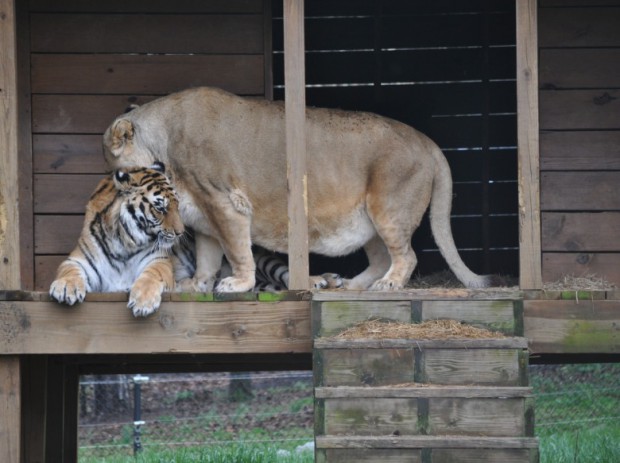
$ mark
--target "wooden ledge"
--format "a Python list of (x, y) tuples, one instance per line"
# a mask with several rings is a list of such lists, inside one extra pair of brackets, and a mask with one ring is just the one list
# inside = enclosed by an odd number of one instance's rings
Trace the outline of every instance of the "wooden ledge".
[(382, 449), (399, 448), (457, 448), (461, 449), (472, 448), (488, 449), (529, 448), (538, 449), (538, 439), (525, 437), (474, 437), (452, 436), (363, 436), (316, 436), (316, 445), (318, 449), (339, 448), (378, 448)]
[(327, 338), (319, 338), (315, 339), (314, 344), (315, 349), (417, 349), (421, 350), (430, 349), (461, 349), (465, 350), (474, 349), (525, 349), (529, 346), (527, 339), (519, 337), (507, 337), (505, 338), (473, 339), (430, 339), (426, 340), (410, 339), (349, 339)]
[(310, 323), (310, 301), (265, 301), (164, 302), (156, 313), (144, 318), (134, 318), (126, 304), (126, 295), (122, 295), (122, 301), (114, 300), (119, 295), (105, 294), (102, 301), (96, 301), (99, 295), (90, 295), (87, 301), (71, 307), (48, 301), (22, 300), (11, 299), (0, 302), (0, 354), (130, 354), (175, 353), (211, 354), (216, 353), (307, 353), (311, 351)]
[(320, 399), (345, 398), (440, 398), (446, 397), (453, 398), (518, 398), (531, 397), (533, 393), (531, 387), (508, 387), (486, 386), (449, 386), (441, 385), (413, 384), (411, 385), (360, 387), (351, 386), (319, 387), (315, 388), (315, 398)]

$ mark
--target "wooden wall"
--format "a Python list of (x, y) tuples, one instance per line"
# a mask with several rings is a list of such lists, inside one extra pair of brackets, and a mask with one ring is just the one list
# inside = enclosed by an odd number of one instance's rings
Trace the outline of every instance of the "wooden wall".
[(539, 5), (539, 48), (541, 192), (543, 267), (543, 280), (552, 281), (566, 274), (581, 275), (595, 273), (620, 285), (620, 90), (620, 0), (540, 0)]
[(46, 290), (60, 261), (74, 246), (81, 227), (83, 209), (89, 196), (105, 169), (101, 148), (101, 136), (108, 124), (131, 104), (141, 104), (160, 96), (192, 86), (213, 85), (244, 95), (271, 96), (271, 37), (270, 4), (261, 0), (173, 0), (111, 0), (100, 2), (31, 0), (27, 11), (23, 11), (18, 25), (25, 40), (21, 44), (22, 66), (29, 71), (22, 76), (30, 80), (31, 96), (23, 112), (31, 112), (31, 139), (32, 151), (33, 199), (30, 214), (34, 216), (34, 232), (28, 239), (34, 249), (34, 259), (26, 273), (31, 276), (24, 287)]
[[(466, 263), (478, 272), (518, 275), (518, 246), (515, 54), (515, 0), (426, 1), (422, 0), (349, 0), (327, 1), (306, 1), (306, 99), (308, 105), (372, 111), (403, 121), (428, 134), (443, 148), (452, 168), (454, 183), (454, 193), (452, 225), (457, 245)], [(426, 274), (447, 268), (437, 249), (426, 219), (412, 241), (419, 258), (418, 272)], [(274, 0), (274, 98), (283, 98), (283, 74), (281, 0)], [(365, 264), (365, 257), (359, 256), (345, 260), (312, 259), (311, 264), (315, 272), (338, 271), (344, 274), (357, 273)]]

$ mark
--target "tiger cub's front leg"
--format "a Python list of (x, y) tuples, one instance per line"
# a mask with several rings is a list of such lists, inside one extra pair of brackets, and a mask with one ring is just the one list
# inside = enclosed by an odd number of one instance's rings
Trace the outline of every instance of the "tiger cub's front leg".
[(145, 317), (153, 313), (159, 308), (161, 301), (161, 296), (164, 291), (169, 291), (174, 287), (173, 268), (170, 259), (166, 257), (161, 257), (151, 261), (138, 277), (131, 288), (129, 296), (128, 308), (132, 309), (132, 312), (135, 317)]

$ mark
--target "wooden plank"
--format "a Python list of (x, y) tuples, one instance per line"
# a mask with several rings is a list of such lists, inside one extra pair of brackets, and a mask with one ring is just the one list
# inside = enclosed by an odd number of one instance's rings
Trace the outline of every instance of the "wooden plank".
[(263, 14), (246, 15), (230, 14), (223, 15), (103, 14), (35, 14), (31, 14), (32, 43), (32, 53), (146, 53), (169, 54), (263, 54)]
[(21, 285), (21, 265), (20, 244), (19, 188), (18, 184), (19, 174), (18, 143), (18, 115), (17, 80), (15, 7), (13, 0), (0, 0), (0, 41), (1, 45), (0, 50), (0, 163), (1, 167), (0, 172), (0, 289), (19, 289)]
[(315, 339), (314, 344), (315, 349), (332, 349), (336, 350), (365, 349), (417, 349), (421, 351), (430, 349), (449, 350), (453, 351), (460, 350), (465, 350), (465, 351), (477, 349), (483, 350), (488, 349), (520, 349), (527, 348), (527, 339), (520, 337), (476, 338), (440, 339), (408, 339), (404, 338), (382, 339), (366, 339), (362, 338), (352, 339), (344, 339), (334, 337), (330, 338), (321, 338)]
[(20, 240), (19, 251), (21, 261), (20, 265), (21, 289), (30, 290), (34, 289), (33, 230), (33, 187), (32, 183), (33, 161), (31, 125), (30, 50), (30, 37), (28, 5), (24, 2), (14, 2), (16, 10), (17, 32), (17, 77), (19, 98), (17, 98), (18, 129), (18, 173), (20, 230)]
[(542, 214), (542, 246), (544, 251), (567, 251), (571, 252), (620, 251), (620, 237), (618, 233), (620, 229), (620, 212), (594, 213), (551, 213), (547, 212)]
[(469, 449), (464, 448), (460, 449), (432, 449), (432, 455), (433, 461), (444, 463), (494, 463), (498, 462), (507, 463), (536, 463), (539, 461), (537, 449)]
[(491, 437), (508, 437), (525, 436), (525, 401), (519, 398), (505, 399), (481, 398), (475, 399), (447, 397), (443, 398), (431, 398), (428, 402), (428, 433), (435, 435), (447, 435), (472, 436), (481, 435)]
[(618, 116), (620, 105), (620, 90), (603, 89), (601, 90), (540, 91), (540, 126), (542, 130), (595, 130), (620, 129), (620, 120)]
[(288, 233), (288, 252), (290, 263), (290, 272), (289, 289), (309, 290), (308, 215), (306, 154), (305, 87), (304, 0), (284, 0), (283, 14), (284, 20), (285, 98), (285, 120), (287, 167), (289, 228)]
[(482, 290), (459, 288), (445, 289), (447, 288), (433, 288), (429, 289), (416, 289), (384, 292), (378, 291), (355, 290), (339, 291), (319, 291), (313, 292), (313, 301), (317, 302), (330, 301), (404, 301), (438, 299), (459, 301), (466, 300), (514, 300), (522, 297), (522, 292), (513, 288), (493, 288)]
[(58, 215), (39, 215), (35, 217), (35, 239), (34, 248), (36, 254), (69, 254), (75, 247), (82, 228), (84, 217), (78, 215), (74, 216)]
[[(414, 382), (414, 354), (412, 348), (372, 349), (356, 348), (354, 349), (325, 349), (318, 354), (320, 360), (315, 362), (317, 386), (381, 386)], [(319, 345), (315, 342), (315, 349), (324, 349)]]
[(83, 214), (88, 200), (102, 176), (96, 175), (75, 175), (61, 174), (55, 175), (37, 174), (34, 180), (34, 208), (35, 214), (43, 213), (66, 214)]
[(101, 136), (115, 117), (125, 112), (126, 108), (132, 104), (141, 105), (156, 98), (156, 96), (124, 95), (32, 95), (32, 103), (33, 133), (97, 134)]
[(550, 282), (557, 281), (568, 275), (573, 275), (578, 277), (594, 275), (604, 278), (611, 283), (620, 285), (620, 254), (616, 253), (546, 253), (543, 254), (543, 274), (544, 280)]
[(541, 170), (620, 170), (620, 131), (589, 131), (567, 132), (544, 132), (540, 133)]
[[(17, 356), (3, 355), (0, 358), (0, 461), (10, 463), (17, 463), (21, 461), (22, 454), (20, 444), (21, 438), (20, 434), (21, 426), (21, 398), (20, 361)], [(0, 4), (0, 11), (6, 11), (2, 7), (8, 6)]]
[(546, 211), (558, 210), (575, 211), (593, 211), (620, 210), (620, 191), (617, 187), (620, 183), (620, 172), (604, 172), (542, 172), (541, 177), (541, 208)]
[(378, 450), (368, 449), (318, 449), (316, 452), (316, 463), (374, 463), (379, 461), (385, 463), (423, 463), (421, 450), (411, 450), (403, 451), (399, 449), (382, 449)]
[(0, 302), (0, 318), (4, 321), (0, 328), (0, 352), (5, 354), (18, 353), (79, 353), (83, 354), (142, 353), (303, 353), (311, 350), (309, 305), (308, 301), (284, 301), (272, 303), (246, 302), (181, 303), (165, 302), (155, 315), (145, 319), (135, 319), (124, 303), (86, 302), (74, 307), (69, 307), (51, 302)]
[(464, 301), (457, 303), (453, 301), (444, 301), (430, 300), (422, 302), (422, 321), (441, 319), (451, 319), (483, 328), (503, 333), (509, 335), (516, 335), (515, 330), (516, 326), (515, 319), (514, 305), (513, 301)]
[(540, 47), (615, 47), (620, 46), (620, 37), (618, 33), (618, 21), (620, 17), (620, 8), (576, 8), (540, 9), (540, 34), (539, 43)]
[(538, 445), (538, 440), (534, 438), (502, 437), (466, 437), (432, 436), (365, 436), (361, 437), (353, 436), (315, 436), (316, 448), (348, 448), (389, 449), (398, 448), (405, 449), (426, 448), (483, 449), (536, 449)]
[(533, 354), (554, 353), (562, 354), (577, 353), (581, 354), (620, 353), (620, 333), (617, 328), (620, 324), (620, 301), (589, 300), (571, 301), (524, 301), (524, 322), (525, 334), (530, 342), (530, 349)]
[(177, 0), (172, 3), (168, 0), (134, 0), (130, 2), (123, 0), (108, 0), (104, 2), (85, 2), (81, 0), (66, 0), (51, 2), (47, 0), (29, 0), (30, 10), (36, 12), (109, 12), (142, 13), (146, 12), (157, 13), (260, 13), (262, 9), (262, 0), (210, 0), (206, 2), (202, 0)]
[(349, 387), (345, 386), (331, 387), (315, 387), (315, 397), (320, 399), (339, 398), (365, 398), (370, 399), (375, 397), (390, 398), (443, 398), (447, 397), (462, 398), (495, 398), (532, 397), (532, 390), (528, 387), (500, 387), (478, 386), (450, 386), (430, 385), (426, 384), (417, 386), (413, 382), (410, 386), (394, 387), (389, 386), (361, 387)]
[(422, 381), (437, 384), (453, 385), (460, 384), (507, 386), (522, 386), (523, 370), (524, 366), (519, 366), (519, 354), (517, 349), (433, 349), (424, 351), (424, 364)]
[(402, 398), (375, 398), (371, 400), (349, 399), (343, 398), (324, 401), (324, 427), (326, 435), (352, 435), (361, 436), (384, 435), (419, 435), (421, 424), (418, 420), (418, 404), (416, 399)]
[(590, 88), (613, 88), (618, 86), (620, 71), (620, 49), (541, 49), (540, 54), (540, 64), (539, 71), (540, 85), (543, 89)]
[(517, 49), (517, 118), (518, 164), (520, 235), (519, 249), (520, 259), (520, 289), (538, 289), (542, 287), (541, 262), (539, 169), (538, 72), (538, 59), (537, 55), (538, 41), (538, 28), (537, 5), (535, 0), (516, 1), (516, 21)]
[(34, 287), (36, 291), (48, 291), (51, 283), (55, 278), (57, 268), (64, 259), (68, 256), (64, 253), (63, 255), (47, 256), (35, 256), (35, 282)]
[(107, 168), (102, 153), (102, 135), (64, 135), (32, 135), (33, 150), (34, 154), (33, 165), (34, 173), (45, 173), (96, 174), (103, 175)]
[(331, 302), (323, 302), (316, 310), (317, 322), (313, 329), (315, 330), (314, 337), (327, 336), (332, 336), (351, 326), (369, 319), (376, 318), (386, 319), (408, 323), (412, 321), (411, 307), (411, 303), (407, 301), (393, 301), (377, 302), (355, 301), (333, 301)]
[[(264, 95), (264, 55), (166, 55), (136, 54), (122, 55), (115, 54), (69, 55), (46, 54), (32, 56), (32, 89), (34, 93), (61, 94), (83, 93), (96, 94), (121, 94), (125, 93), (144, 94), (165, 94), (191, 87), (210, 86), (223, 88), (234, 93), (250, 95)], [(70, 78), (80, 74), (80, 79)]]

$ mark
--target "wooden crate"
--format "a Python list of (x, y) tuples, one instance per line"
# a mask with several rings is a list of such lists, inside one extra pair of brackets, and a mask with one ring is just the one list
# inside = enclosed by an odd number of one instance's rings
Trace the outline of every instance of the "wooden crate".
[[(513, 462), (534, 463), (538, 461), (538, 443), (534, 435), (534, 406), (527, 374), (528, 358), (527, 339), (513, 335), (523, 331), (523, 305), (515, 300), (417, 300), (414, 293), (402, 293), (399, 298), (369, 300), (353, 297), (349, 300), (334, 300), (335, 296), (316, 294), (312, 306), (314, 346), (316, 462), (321, 463), (336, 463), (383, 461), (391, 463)], [(497, 337), (486, 339), (345, 339), (334, 336), (348, 327), (370, 318), (414, 323), (437, 318), (456, 319), (500, 331)]]

